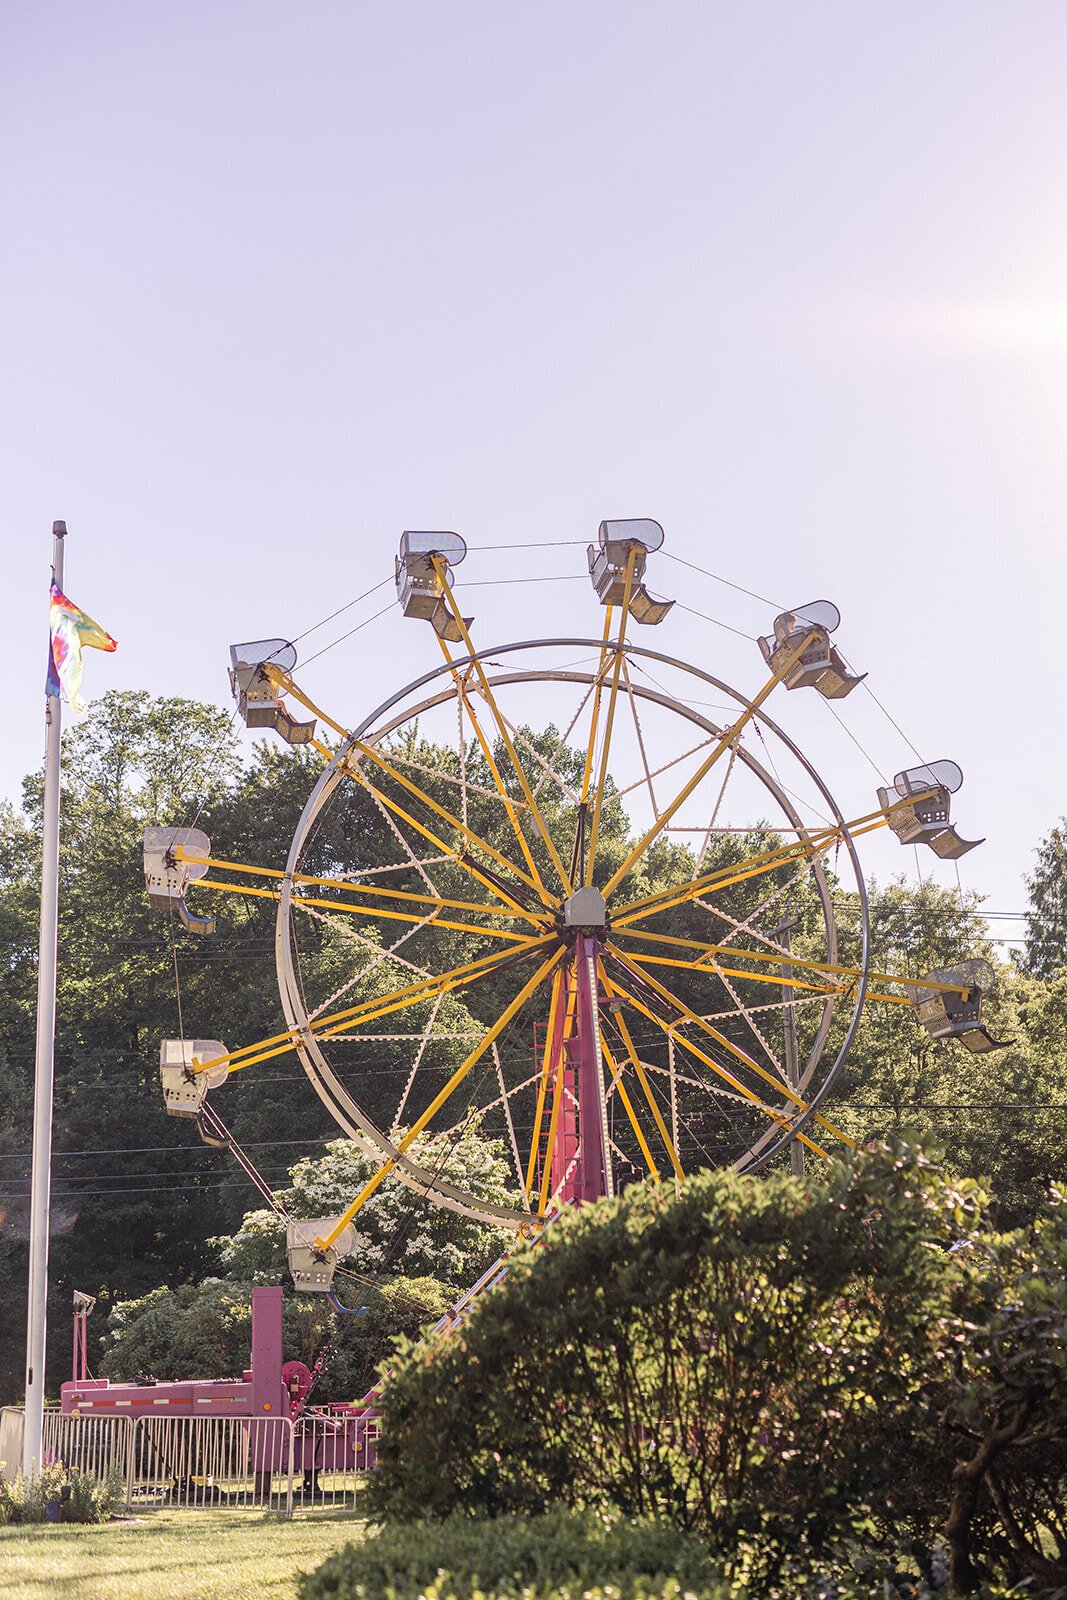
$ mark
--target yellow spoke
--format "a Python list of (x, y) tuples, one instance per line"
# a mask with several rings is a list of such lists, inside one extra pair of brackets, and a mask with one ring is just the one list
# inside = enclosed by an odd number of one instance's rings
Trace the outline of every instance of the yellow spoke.
[(581, 795), (581, 802), (583, 806), (587, 804), (599, 721), (599, 710), (606, 668), (609, 655), (608, 646), (610, 639), (610, 632), (614, 608), (608, 605), (606, 615), (600, 661), (596, 677), (589, 738), (587, 747)]
[(724, 732), (713, 750), (667, 808), (656, 819), (653, 825), (630, 853), (605, 886), (604, 895), (608, 896), (667, 825), (680, 807), (757, 713), (762, 705), (800, 657), (812, 638), (814, 630), (790, 652), (768, 682), (732, 726)]
[(564, 968), (560, 966), (554, 978), (551, 997), (542, 1071), (539, 1075), (538, 1091), (533, 1134), (525, 1182), (525, 1192), (528, 1205), (531, 1196), (542, 1121), (544, 1104), (551, 1060), (552, 1045), (560, 996), (564, 979)]
[[(620, 1011), (615, 1017), (627, 1054), (642, 1087), (677, 1178), (681, 1181), (685, 1175), (655, 1098), (644, 1068), (637, 1055), (624, 1017)], [(597, 961), (601, 979), (609, 998), (613, 998), (615, 992), (601, 962)]]
[[(643, 734), (637, 709), (636, 699), (627, 665), (624, 659), (623, 669), (633, 722), (645, 776), (645, 782), (653, 815), (658, 815), (652, 781), (653, 775), (650, 769)], [(640, 779), (637, 784), (631, 785), (630, 789), (640, 786)]]
[[(694, 942), (670, 939), (659, 935), (668, 944), (683, 943), (701, 949), (704, 955), (694, 960), (686, 960), (679, 957), (658, 956), (641, 952), (632, 954), (632, 960), (643, 966), (647, 964), (695, 971), (712, 976), (718, 969), (725, 977), (749, 980), (755, 983), (769, 984), (780, 988), (783, 978), (734, 968), (705, 965), (706, 960), (717, 958), (719, 947), (708, 947)], [(848, 987), (792, 981), (792, 987), (809, 991), (816, 995), (839, 998), (850, 992)], [(632, 935), (629, 930), (614, 930), (625, 936), (658, 937), (644, 934)], [(733, 953), (748, 957), (748, 950)], [(900, 997), (889, 997), (900, 999), (900, 1003), (909, 1004), (907, 1000)]]
[[(511, 862), (469, 829), (416, 785), (395, 769), (375, 747), (360, 740), (353, 742), (352, 748), (374, 762), (461, 834), (472, 845), (487, 852), (502, 866), (523, 881), (544, 900), (544, 891)], [(291, 695), (347, 740), (351, 740), (351, 733), (327, 715), (304, 694), (289, 675), (269, 664), (264, 669), (271, 682)], [(447, 854), (455, 854), (450, 848), (419, 824), (398, 806), (376, 790), (365, 777), (346, 760), (342, 769), (359, 782), (363, 787)], [(332, 759), (334, 753), (316, 741), (312, 741), (328, 759)], [(507, 899), (496, 886), (489, 885), (499, 897)]]
[[(453, 856), (456, 861), (525, 919), (536, 922), (537, 918), (498, 884), (479, 873), (477, 863), (463, 857), (393, 800), (376, 788), (358, 768), (346, 765), (345, 770), (360, 786), (444, 853)], [(370, 755), (394, 777), (458, 830), (467, 841), (490, 856), (501, 866), (520, 880), (541, 897), (541, 891), (522, 871), (487, 842), (459, 822), (401, 775), (392, 769), (369, 747), (363, 747), (363, 753)]]
[[(803, 959), (798, 956), (759, 949), (750, 950), (719, 944), (707, 945), (701, 942), (612, 925), (613, 934), (702, 950), (704, 955), (695, 961), (674, 960), (666, 963), (689, 969), (709, 971), (702, 963), (705, 959), (722, 957), (744, 959), (855, 979), (864, 976), (864, 969), (840, 964), (822, 963)], [(901, 976), (868, 969), (865, 976), (875, 981), (894, 984), (904, 987), (929, 989), (965, 995), (969, 992), (964, 986), (947, 984), (926, 979)], [(756, 973), (723, 969), (727, 976), (745, 978), (754, 981), (781, 983), (781, 979), (775, 979)], [(840, 994), (849, 992), (845, 988), (823, 989), (817, 986), (793, 982), (792, 987), (811, 988), (823, 993)], [(877, 995), (870, 998), (888, 1000), (894, 1003), (911, 1004), (906, 997)], [(634, 954), (634, 961), (664, 964), (658, 957)]]
[(524, 769), (519, 760), (506, 725), (498, 709), (482, 665), (456, 603), (448, 580), (446, 563), (435, 555), (431, 557), (447, 605), (455, 621), (472, 661), (482, 694), (489, 706), (517, 777), (529, 810), (567, 894), (572, 893), (573, 885), (527, 781)]
[(647, 1165), (653, 1179), (658, 1181), (660, 1174), (635, 1114), (624, 1084), (622, 1080), (622, 1066), (614, 1061), (606, 1036), (601, 1029), (601, 1048), (612, 1075), (613, 1086), (621, 1099)]
[[(744, 1051), (692, 1010), (650, 974), (634, 966), (632, 959), (612, 945), (606, 947), (628, 971), (649, 985), (657, 994), (671, 1005), (681, 1018), (699, 1028), (753, 1072), (805, 1112), (808, 1108), (807, 1103), (782, 1079), (769, 1072)], [(853, 1148), (853, 1141), (816, 1111), (813, 1117), (820, 1125)], [(678, 1032), (677, 1037), (684, 1040), (684, 1035)]]
[[(340, 737), (346, 740), (351, 736), (349, 730), (331, 718), (309, 699), (286, 672), (272, 663), (264, 663), (260, 669), (274, 687), (282, 689), (298, 701), (321, 721), (338, 733)], [(332, 758), (332, 752), (317, 741), (312, 741), (316, 747)]]
[(564, 1018), (560, 1050), (557, 1060), (553, 1102), (546, 1152), (539, 1195), (538, 1215), (544, 1216), (546, 1210), (551, 1180), (552, 1160), (564, 1090), (566, 1045), (571, 1036), (577, 1001), (577, 971), (574, 981), (569, 984), (566, 1010)]
[(618, 636), (615, 645), (614, 662), (604, 737), (585, 875), (586, 885), (592, 885), (603, 803), (608, 775), (609, 754), (622, 666), (625, 638), (637, 551), (634, 546), (628, 554)]
[[(711, 1069), (741, 1096), (784, 1130), (790, 1129), (792, 1119), (768, 1106), (729, 1071), (704, 1052), (685, 1036), (664, 1021), (632, 994), (617, 983), (615, 987), (616, 994), (623, 997), (643, 1015), (658, 1026), (669, 1039), (674, 1038), (697, 1058)], [(801, 1133), (796, 1137), (815, 1152), (828, 1159), (827, 1153)], [(797, 1102), (801, 1109), (806, 1109), (802, 1102)]]
[[(306, 896), (294, 896), (291, 903), (295, 906), (303, 906), (344, 912), (370, 918), (380, 918), (415, 924), (421, 923), (511, 942), (525, 942), (526, 936), (492, 928), (480, 927), (437, 916), (401, 911)], [(198, 881), (201, 887), (253, 897), (280, 899), (281, 891), (267, 889), (204, 878)]]
[(813, 859), (847, 835), (858, 837), (885, 825), (891, 812), (932, 795), (936, 791), (930, 790), (919, 796), (912, 796), (887, 808), (867, 814), (850, 823), (825, 826), (788, 845), (784, 845), (688, 881), (685, 885), (664, 889), (630, 902), (618, 909), (612, 917), (615, 926), (637, 920), (637, 911), (643, 917), (692, 898), (706, 888), (727, 886), (805, 856)]
[(469, 698), (459, 673), (452, 662), (452, 658), (445, 640), (438, 636), (438, 642), (446, 660), (449, 664), (460, 701), (469, 717), (477, 739), (527, 864), (540, 893), (544, 894), (545, 888), (524, 832), (513, 801), (506, 791), (488, 741), (485, 736)]
[[(290, 878), (294, 884), (330, 887), (349, 893), (399, 900), (450, 909), (474, 912), (497, 917), (512, 918), (517, 914), (508, 909), (479, 902), (470, 902), (404, 890), (396, 890), (351, 880), (294, 873)], [(175, 859), (218, 869), (269, 877), (281, 880), (288, 875), (282, 870), (191, 854), (178, 844), (173, 851)], [(408, 870), (408, 863), (399, 863), (404, 869)]]
[(368, 1181), (325, 1238), (316, 1241), (317, 1248), (328, 1250), (385, 1178), (398, 1165), (398, 1158), (406, 1152), (493, 1042), (549, 974), (558, 960), (558, 953), (554, 950), (530, 980), (492, 1026), (463, 1063), (456, 1070), (431, 1103), (415, 1122), (398, 1145), (396, 1156), (389, 1158)]
[[(708, 967), (702, 960), (688, 961), (677, 958), (659, 957), (640, 953), (633, 955), (632, 960), (643, 967), (647, 964), (667, 966), (683, 970), (695, 971), (708, 975), (720, 973), (725, 977), (741, 979), (781, 987), (784, 978), (721, 966), (717, 961)], [(823, 986), (790, 979), (788, 983), (791, 988), (807, 990), (814, 995), (835, 999), (846, 998), (855, 986)], [(903, 1006), (911, 1006), (910, 998), (868, 990), (865, 999)], [(963, 993), (955, 986), (928, 984), (920, 979), (905, 979), (893, 978), (892, 981), (924, 988), (940, 988), (953, 993)], [(741, 955), (750, 954), (742, 950)]]
[[(430, 976), (391, 993), (318, 1018), (309, 1026), (312, 1034), (331, 1023), (346, 1025), (383, 1002), (410, 998), (412, 1003), (431, 998), (438, 992), (445, 993), (477, 978), (491, 974), (494, 969), (514, 959), (514, 951), (491, 953), (437, 976)], [(278, 1044), (282, 1050), (294, 1048), (301, 1038), (301, 1030), (297, 1027), (199, 1064), (194, 1070), (196, 1074), (225, 1063), (233, 1069), (253, 1063), (245, 1057), (265, 1058), (254, 1054)], [(551, 934), (539, 938), (531, 937), (526, 942), (531, 952), (550, 941)]]

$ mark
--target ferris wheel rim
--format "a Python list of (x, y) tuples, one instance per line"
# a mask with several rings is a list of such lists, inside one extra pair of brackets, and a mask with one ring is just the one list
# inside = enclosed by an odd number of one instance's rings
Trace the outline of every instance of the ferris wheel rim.
[[(290, 925), (294, 877), (311, 825), (343, 777), (343, 764), (353, 748), (392, 709), (422, 688), (491, 657), (555, 648), (579, 648), (652, 660), (694, 677), (751, 711), (753, 702), (734, 687), (698, 666), (640, 644), (570, 636), (504, 642), (446, 661), (405, 684), (377, 705), (344, 739), (315, 784), (296, 825), (280, 889), (276, 925), (275, 948), (279, 992), (287, 1022), (299, 1041), (297, 1048), (304, 1070), (331, 1117), (372, 1159), (393, 1162), (398, 1179), (410, 1188), (433, 1195), (434, 1202), (463, 1215), (517, 1229), (530, 1221), (531, 1211), (481, 1201), (411, 1160), (366, 1115), (333, 1073), (308, 1026), (292, 956)], [(861, 1020), (866, 994), (870, 956), (869, 914), (864, 877), (848, 823), (817, 769), (791, 738), (761, 707), (753, 714), (797, 760), (829, 807), (849, 856), (857, 890), (860, 913), (861, 951), (860, 976), (853, 989), (853, 1014), (836, 1057), (803, 1112), (778, 1139), (769, 1128), (731, 1165), (743, 1172), (757, 1172), (790, 1145), (821, 1107), (840, 1073)], [(698, 725), (716, 728), (712, 721), (672, 696), (646, 695)], [(746, 752), (746, 763), (790, 813), (793, 809), (778, 783)], [(416, 706), (376, 732), (376, 741), (418, 712)], [(567, 680), (566, 668), (537, 673), (539, 681)], [(819, 1059), (816, 1055), (804, 1075), (808, 1082)], [(441, 695), (442, 700), (454, 698), (454, 690)], [(308, 1056), (316, 1062), (319, 1071), (313, 1071)], [(836, 930), (831, 911), (828, 926)]]

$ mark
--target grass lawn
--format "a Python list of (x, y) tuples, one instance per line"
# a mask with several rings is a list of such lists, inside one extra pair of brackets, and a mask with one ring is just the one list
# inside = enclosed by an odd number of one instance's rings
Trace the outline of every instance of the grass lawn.
[(163, 1510), (135, 1514), (132, 1520), (100, 1525), (39, 1525), (0, 1528), (0, 1600), (122, 1600), (286, 1600), (294, 1596), (296, 1570), (308, 1570), (364, 1529), (362, 1518), (304, 1515), (287, 1521), (273, 1514), (207, 1509)]

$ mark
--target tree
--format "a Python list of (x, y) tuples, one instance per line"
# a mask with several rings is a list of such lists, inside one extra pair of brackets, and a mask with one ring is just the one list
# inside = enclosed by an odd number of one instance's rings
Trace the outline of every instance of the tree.
[(840, 1078), (829, 1115), (849, 1136), (861, 1141), (918, 1130), (931, 1135), (943, 1151), (946, 1166), (958, 1175), (988, 1180), (997, 1221), (1005, 1228), (1033, 1220), (1046, 1202), (1050, 1183), (1067, 1181), (1067, 976), (1045, 983), (997, 959), (975, 900), (927, 882), (917, 889), (899, 880), (883, 888), (872, 886), (870, 901), (873, 968), (915, 976), (973, 955), (985, 956), (995, 968), (995, 982), (984, 1000), (983, 1017), (995, 1037), (1009, 1041), (1007, 1049), (973, 1056), (959, 1041), (931, 1039), (918, 1024), (910, 1005), (878, 997), (886, 987), (874, 981), (860, 1028)]
[(1062, 818), (1036, 849), (1037, 865), (1033, 875), (1026, 878), (1030, 902), (1027, 918), (1027, 936), (1023, 965), (1034, 977), (1049, 978), (1067, 962), (1067, 818)]
[(976, 1304), (964, 1325), (941, 1422), (950, 1431), (956, 1446), (951, 1472), (950, 1504), (944, 1531), (950, 1554), (952, 1585), (957, 1592), (969, 1593), (990, 1576), (1062, 1590), (1067, 1578), (1067, 1197), (1057, 1191), (1032, 1229), (966, 1240)]
[[(285, 1356), (312, 1366), (328, 1341), (340, 1344), (318, 1398), (342, 1398), (364, 1393), (400, 1334), (415, 1336), (426, 1321), (433, 1320), (514, 1240), (510, 1230), (490, 1227), (443, 1209), (390, 1174), (360, 1210), (352, 1251), (341, 1263), (334, 1287), (361, 1315), (339, 1318), (323, 1297), (295, 1291), (287, 1267), (284, 1221), (269, 1208), (248, 1212), (236, 1233), (211, 1240), (219, 1275), (175, 1288), (161, 1287), (135, 1299), (118, 1303), (109, 1315), (102, 1371), (108, 1376), (130, 1378), (144, 1370), (159, 1378), (222, 1377), (244, 1369), (251, 1335), (251, 1286), (281, 1283), (286, 1290), (283, 1315)], [(332, 1141), (324, 1156), (297, 1161), (290, 1170), (292, 1185), (276, 1197), (294, 1218), (338, 1216), (378, 1166), (347, 1139)], [(508, 1167), (499, 1148), (469, 1128), (453, 1141), (423, 1137), (412, 1146), (414, 1157), (442, 1177), (496, 1203), (508, 1200)]]
[[(146, 822), (192, 821), (201, 806), (231, 789), (239, 755), (230, 719), (217, 708), (129, 693), (105, 696), (64, 739), (63, 845), (60, 887), (50, 1317), (53, 1330), (64, 1326), (74, 1287), (111, 1301), (201, 1274), (210, 1258), (206, 1240), (229, 1220), (224, 1207), (231, 1194), (226, 1155), (190, 1140), (191, 1127), (163, 1116), (157, 1077), (159, 1039), (179, 1032), (175, 974), (180, 976), (184, 1020), (194, 1033), (244, 1035), (251, 1025), (278, 1025), (279, 1011), (270, 957), (270, 915), (227, 906), (215, 941), (196, 941), (147, 908), (140, 865), (141, 831)], [(40, 777), (27, 779), (22, 816), (6, 808), (0, 818), (0, 1108), (5, 1170), (0, 1270), (10, 1342), (0, 1343), (0, 1393), (7, 1402), (21, 1393), (26, 1270), (25, 1211), (32, 1098), (39, 878)], [(66, 1338), (53, 1336), (47, 1386), (52, 1393), (64, 1374)], [(263, 1093), (251, 1084), (233, 1098), (239, 1116), (243, 1102), (262, 1108)], [(266, 1137), (291, 1140), (294, 1114), (278, 1117)], [(312, 1107), (301, 1130), (311, 1142), (327, 1129)], [(294, 799), (306, 795), (307, 773), (286, 769)]]
[[(435, 1204), (432, 1198), (403, 1184), (394, 1172), (385, 1178), (356, 1216), (354, 1242), (348, 1259), (364, 1277), (432, 1277), (459, 1290), (475, 1280), (514, 1239), (511, 1229), (490, 1227)], [(291, 1168), (292, 1186), (276, 1195), (286, 1212), (295, 1218), (339, 1216), (380, 1166), (346, 1139), (332, 1141), (323, 1157), (302, 1159)], [(496, 1204), (515, 1203), (509, 1188), (509, 1169), (500, 1146), (484, 1139), (471, 1127), (452, 1140), (423, 1136), (411, 1145), (411, 1157), (439, 1177)], [(277, 1283), (286, 1279), (285, 1224), (274, 1211), (263, 1209), (247, 1213), (240, 1229), (233, 1235), (212, 1240), (225, 1276), (246, 1283)]]
[[(252, 1327), (252, 1284), (209, 1277), (198, 1283), (158, 1288), (135, 1300), (117, 1303), (110, 1312), (100, 1368), (103, 1375), (121, 1382), (145, 1373), (162, 1381), (235, 1377), (248, 1367)], [(314, 1394), (316, 1402), (359, 1399), (372, 1387), (379, 1364), (388, 1359), (398, 1336), (416, 1337), (423, 1326), (436, 1320), (448, 1307), (454, 1295), (434, 1278), (396, 1278), (386, 1286), (361, 1289), (356, 1299), (360, 1314), (342, 1318), (320, 1295), (287, 1295), (283, 1302), (283, 1356), (312, 1368), (327, 1343), (337, 1348)]]

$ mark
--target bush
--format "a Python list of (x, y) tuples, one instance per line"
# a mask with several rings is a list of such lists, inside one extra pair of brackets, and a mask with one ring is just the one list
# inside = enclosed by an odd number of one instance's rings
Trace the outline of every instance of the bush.
[(20, 1471), (11, 1479), (0, 1479), (0, 1525), (39, 1523), (48, 1521), (48, 1503), (59, 1503), (60, 1521), (67, 1523), (100, 1523), (110, 1519), (124, 1499), (124, 1483), (121, 1471), (113, 1470), (104, 1481), (76, 1471), (69, 1474), (63, 1462), (47, 1462), (35, 1478), (25, 1479)]
[(539, 1517), (507, 1516), (487, 1520), (458, 1513), (437, 1521), (386, 1526), (360, 1544), (349, 1544), (297, 1582), (300, 1600), (414, 1600), (431, 1590), (442, 1600), (472, 1600), (475, 1595), (563, 1600), (609, 1589), (613, 1600), (652, 1600), (685, 1592), (703, 1600), (727, 1594), (713, 1573), (705, 1547), (697, 1540), (657, 1521), (612, 1519), (556, 1507)]
[(369, 1494), (372, 1513), (404, 1519), (461, 1509), (536, 1514), (552, 1503), (615, 1507), (626, 1516), (657, 1516), (702, 1535), (732, 1577), (766, 1584), (781, 1572), (818, 1571), (830, 1552), (849, 1540), (864, 1540), (922, 1512), (921, 1489), (886, 1449), (887, 1431), (895, 1426), (908, 1442), (908, 1460), (922, 1453), (908, 1438), (918, 1395), (949, 1375), (957, 1303), (967, 1268), (947, 1247), (980, 1216), (981, 1196), (973, 1184), (950, 1185), (920, 1149), (900, 1148), (859, 1155), (803, 1182), (784, 1174), (749, 1180), (728, 1172), (700, 1173), (675, 1188), (644, 1186), (586, 1208), (551, 1229), (542, 1245), (515, 1257), (509, 1279), (481, 1299), (455, 1334), (402, 1348), (381, 1400), (382, 1436)]

